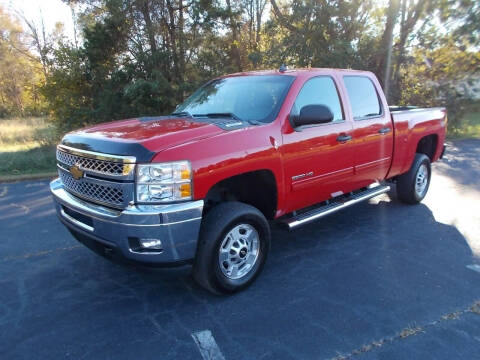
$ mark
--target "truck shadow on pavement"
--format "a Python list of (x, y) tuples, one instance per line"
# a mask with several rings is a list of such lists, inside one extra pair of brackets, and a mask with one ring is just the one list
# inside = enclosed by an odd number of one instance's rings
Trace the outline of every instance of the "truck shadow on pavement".
[[(434, 258), (443, 256), (450, 261), (454, 259), (464, 261), (472, 258), (472, 253), (461, 233), (453, 226), (436, 222), (430, 209), (425, 205), (408, 206), (397, 202), (394, 194), (390, 193), (377, 203), (368, 203), (360, 204), (291, 232), (287, 231), (272, 222), (272, 248), (263, 273), (259, 277), (260, 282), (271, 281), (261, 278), (281, 276), (283, 285), (289, 284), (301, 287), (305, 286), (302, 276), (306, 280), (313, 275), (321, 277), (323, 271), (329, 278), (333, 272), (342, 273), (346, 266), (357, 268), (360, 262), (365, 269), (375, 267), (381, 272), (393, 272), (400, 269), (403, 275), (407, 264), (410, 269), (418, 265), (424, 268), (428, 264), (434, 268)], [(190, 267), (175, 269), (151, 269), (143, 267), (128, 266), (148, 281), (161, 286), (159, 281), (168, 287), (180, 281), (192, 292), (209, 299), (218, 297), (207, 294), (197, 287), (189, 277)], [(246, 291), (252, 293), (264, 285), (254, 285)], [(397, 270), (392, 266), (400, 260), (406, 262)], [(295, 276), (287, 276), (286, 271)]]

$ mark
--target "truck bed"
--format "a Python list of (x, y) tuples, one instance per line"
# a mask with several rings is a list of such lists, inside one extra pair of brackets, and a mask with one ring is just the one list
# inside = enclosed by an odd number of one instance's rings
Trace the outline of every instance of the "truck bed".
[[(446, 109), (441, 107), (429, 108), (422, 108), (414, 106), (392, 106), (388, 108), (390, 109), (395, 135), (394, 139), (395, 143), (392, 164), (388, 176), (390, 178), (406, 172), (410, 167), (412, 161), (419, 145), (431, 147), (431, 153), (429, 156), (432, 162), (437, 160), (440, 156), (445, 138), (445, 129), (447, 122), (446, 113)], [(420, 139), (425, 138), (427, 137), (429, 144), (420, 144)]]

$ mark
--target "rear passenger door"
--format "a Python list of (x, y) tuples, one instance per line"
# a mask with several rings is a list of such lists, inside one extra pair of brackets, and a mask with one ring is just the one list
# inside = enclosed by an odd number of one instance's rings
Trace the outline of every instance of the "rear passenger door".
[(353, 143), (355, 158), (355, 182), (361, 187), (385, 178), (390, 167), (393, 149), (393, 127), (389, 113), (384, 109), (375, 85), (371, 78), (365, 75), (350, 75), (342, 77), (349, 100), (352, 119), (353, 119)]

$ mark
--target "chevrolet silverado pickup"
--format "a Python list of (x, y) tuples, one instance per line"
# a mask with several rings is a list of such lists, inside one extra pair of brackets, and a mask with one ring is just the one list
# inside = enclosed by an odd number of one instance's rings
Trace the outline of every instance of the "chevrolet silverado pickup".
[(354, 204), (387, 192), (395, 183), (398, 200), (415, 205), (425, 197), (430, 183), (430, 164), (443, 156), (447, 117), (445, 108), (389, 107), (377, 78), (371, 72), (333, 69), (280, 70), (276, 71), (245, 72), (220, 77), (205, 84), (167, 116), (143, 117), (100, 124), (66, 134), (57, 148), (56, 154), (59, 177), (50, 184), (59, 218), (75, 238), (100, 254), (149, 265), (193, 264), (192, 275), (201, 286), (214, 293), (232, 293), (246, 287), (256, 278), (265, 263), (271, 240), (269, 221), (279, 222), (291, 230)]

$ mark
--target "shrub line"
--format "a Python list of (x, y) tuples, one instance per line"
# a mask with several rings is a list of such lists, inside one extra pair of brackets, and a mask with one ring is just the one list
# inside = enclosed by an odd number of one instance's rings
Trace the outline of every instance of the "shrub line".
[(8, 175), (0, 175), (0, 183), (5, 183), (22, 181), (31, 180), (47, 179), (51, 178), (56, 177), (58, 173), (56, 172), (45, 172), (43, 173), (30, 174)]

